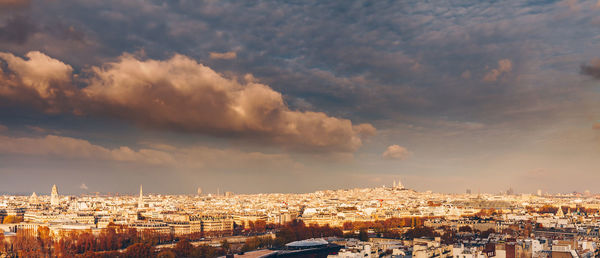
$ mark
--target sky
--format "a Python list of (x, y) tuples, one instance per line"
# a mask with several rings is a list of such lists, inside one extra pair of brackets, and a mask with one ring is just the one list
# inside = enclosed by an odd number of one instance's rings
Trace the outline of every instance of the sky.
[(65, 194), (101, 192), (135, 193), (143, 183), (145, 192), (172, 194), (192, 194), (200, 186), (205, 193), (230, 191), (236, 193), (284, 192), (297, 193), (326, 189), (391, 186), (394, 180), (401, 180), (406, 187), (420, 191), (460, 193), (470, 188), (473, 192), (498, 192), (513, 188), (517, 193), (590, 191), (600, 193), (600, 57), (600, 1), (232, 1), (0, 0), (0, 193), (49, 193), (53, 183)]

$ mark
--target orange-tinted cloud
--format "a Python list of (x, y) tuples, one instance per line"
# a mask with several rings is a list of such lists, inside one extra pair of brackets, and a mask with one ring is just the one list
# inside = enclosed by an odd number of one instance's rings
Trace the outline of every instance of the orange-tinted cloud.
[(220, 59), (229, 60), (237, 58), (237, 53), (232, 51), (228, 52), (221, 53), (215, 52), (210, 52), (210, 58), (213, 59)]
[(87, 85), (80, 90), (73, 85), (73, 68), (40, 52), (29, 52), (26, 60), (8, 53), (0, 53), (0, 58), (7, 62), (9, 70), (3, 74), (0, 94), (22, 104), (31, 104), (47, 112), (71, 112), (79, 114), (101, 115), (130, 121), (142, 126), (229, 137), (239, 137), (269, 142), (296, 149), (305, 149), (338, 152), (353, 152), (362, 145), (362, 139), (375, 133), (375, 128), (369, 124), (353, 125), (350, 120), (328, 116), (321, 112), (303, 112), (290, 110), (280, 93), (266, 85), (256, 82), (249, 74), (242, 80), (226, 77), (186, 56), (176, 55), (167, 60), (141, 60), (126, 53), (116, 61), (90, 69), (91, 77), (82, 80)]
[(512, 69), (512, 62), (508, 59), (503, 59), (498, 61), (498, 67), (490, 71), (484, 76), (483, 81), (488, 82), (493, 82), (497, 81), (499, 76), (506, 73), (510, 72)]
[(410, 154), (410, 152), (405, 148), (401, 146), (397, 145), (392, 145), (388, 146), (384, 153), (382, 155), (383, 158), (388, 159), (396, 159), (401, 160), (407, 158)]
[(33, 51), (26, 54), (27, 60), (13, 55), (14, 54), (0, 52), (0, 58), (6, 62), (8, 71), (0, 73), (0, 96), (6, 97), (10, 103), (11, 102), (26, 104), (42, 110), (49, 113), (56, 113), (72, 107), (71, 101), (77, 100), (74, 97), (78, 90), (72, 83), (72, 67), (37, 51)]

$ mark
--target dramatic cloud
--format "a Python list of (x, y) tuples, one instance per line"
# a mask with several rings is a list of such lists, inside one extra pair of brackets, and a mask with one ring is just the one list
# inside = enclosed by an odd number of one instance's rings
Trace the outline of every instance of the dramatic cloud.
[(600, 79), (600, 58), (595, 58), (590, 61), (589, 64), (585, 64), (581, 65), (580, 70), (581, 74), (590, 76), (596, 79)]
[(0, 58), (6, 62), (8, 69), (1, 78), (0, 95), (21, 103), (32, 103), (36, 107), (48, 112), (68, 111), (77, 114), (89, 114), (120, 118), (143, 126), (196, 133), (264, 140), (292, 148), (339, 152), (353, 152), (362, 145), (362, 138), (375, 134), (375, 128), (369, 124), (353, 125), (350, 120), (332, 117), (320, 112), (302, 112), (290, 110), (280, 94), (264, 84), (256, 82), (251, 75), (246, 75), (242, 81), (235, 78), (227, 78), (211, 69), (183, 55), (175, 55), (167, 60), (141, 60), (129, 54), (122, 55), (117, 61), (89, 69), (92, 76), (82, 81), (88, 85), (80, 90), (73, 86), (72, 68), (58, 60), (49, 57), (39, 52), (28, 52), (26, 60), (8, 53), (0, 53)]
[(386, 159), (391, 159), (402, 160), (406, 158), (410, 155), (410, 152), (405, 148), (401, 146), (397, 145), (389, 145), (386, 150), (383, 152), (382, 157)]
[(210, 58), (213, 59), (222, 59), (226, 60), (235, 59), (237, 56), (236, 52), (226, 52), (224, 53), (210, 52)]
[(512, 62), (508, 59), (503, 59), (498, 61), (498, 67), (490, 71), (483, 77), (483, 81), (488, 82), (494, 82), (498, 80), (498, 77), (502, 75), (511, 71), (512, 69)]
[(0, 52), (0, 59), (6, 62), (8, 70), (0, 75), (0, 96), (6, 98), (8, 102), (11, 102), (30, 105), (49, 113), (54, 113), (59, 112), (73, 106), (71, 102), (77, 100), (75, 96), (78, 90), (72, 84), (72, 67), (37, 51), (33, 51), (26, 54), (27, 60), (15, 56), (9, 53)]

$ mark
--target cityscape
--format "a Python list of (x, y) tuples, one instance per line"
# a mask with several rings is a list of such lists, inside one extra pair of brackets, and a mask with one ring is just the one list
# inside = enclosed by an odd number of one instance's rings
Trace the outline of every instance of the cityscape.
[(47, 258), (172, 258), (264, 258), (287, 257), (334, 258), (600, 258), (600, 0), (521, 0), (499, 1), (455, 0), (346, 0), (342, 1), (212, 0), (0, 0), (0, 258), (42, 257)]
[(405, 187), (399, 179), (388, 186), (335, 190), (325, 190), (301, 194), (236, 194), (231, 192), (204, 194), (199, 187), (196, 194), (178, 195), (144, 194), (142, 185), (137, 196), (121, 195), (84, 194), (77, 196), (60, 194), (56, 185), (52, 186), (50, 195), (13, 196), (5, 195), (0, 198), (1, 251), (7, 256), (145, 256), (152, 256), (154, 251), (158, 257), (179, 256), (216, 256), (229, 254), (239, 257), (314, 256), (343, 257), (597, 257), (599, 253), (598, 243), (600, 236), (600, 195), (589, 193), (547, 194), (539, 190), (534, 194), (515, 194), (512, 189), (496, 194), (480, 193), (448, 194), (415, 191)]

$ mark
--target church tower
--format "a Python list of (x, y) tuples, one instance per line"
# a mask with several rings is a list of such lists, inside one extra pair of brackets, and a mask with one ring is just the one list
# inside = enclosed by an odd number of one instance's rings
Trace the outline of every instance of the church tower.
[(396, 186), (397, 189), (405, 189), (405, 188), (400, 179), (399, 178)]
[(143, 196), (142, 185), (140, 185), (140, 190), (138, 202), (138, 208), (144, 208)]
[(52, 189), (51, 194), (50, 202), (51, 206), (58, 206), (59, 204), (59, 196), (58, 191), (56, 185), (53, 185)]

